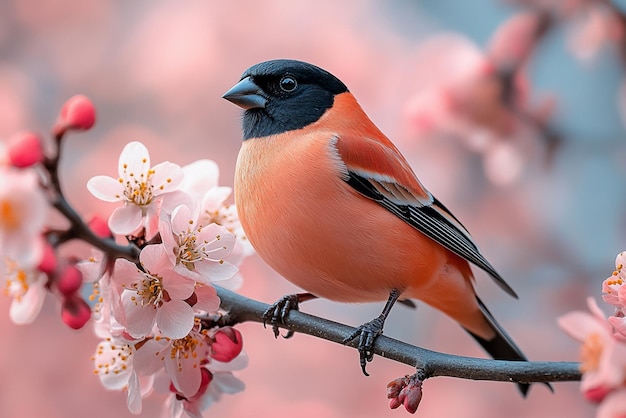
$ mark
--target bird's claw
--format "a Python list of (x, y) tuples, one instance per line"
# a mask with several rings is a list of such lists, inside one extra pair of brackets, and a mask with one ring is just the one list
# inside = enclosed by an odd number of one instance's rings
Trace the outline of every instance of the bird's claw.
[(366, 363), (372, 361), (374, 355), (373, 348), (376, 338), (383, 333), (384, 318), (378, 317), (373, 320), (366, 323), (360, 326), (351, 334), (342, 341), (344, 345), (358, 337), (358, 341), (357, 350), (359, 351), (361, 368), (365, 376), (369, 376), (366, 370)]
[[(285, 321), (290, 311), (299, 309), (299, 304), (300, 300), (297, 294), (284, 296), (268, 308), (263, 315), (263, 322), (264, 328), (269, 322), (272, 326), (272, 330), (275, 337), (277, 339), (280, 333), (279, 328), (280, 325), (285, 325)], [(294, 335), (293, 331), (289, 330), (282, 336), (285, 338), (290, 338)]]

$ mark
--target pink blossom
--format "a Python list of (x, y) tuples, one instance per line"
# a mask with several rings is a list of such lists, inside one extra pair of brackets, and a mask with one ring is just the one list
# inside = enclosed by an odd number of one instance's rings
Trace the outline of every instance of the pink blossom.
[(153, 376), (139, 376), (134, 367), (134, 360), (137, 342), (127, 340), (122, 338), (109, 336), (101, 341), (97, 347), (96, 352), (92, 358), (94, 362), (94, 374), (98, 375), (102, 384), (106, 389), (113, 390), (118, 390), (127, 389), (127, 402), (129, 410), (134, 414), (140, 414), (142, 407), (142, 398), (148, 395), (152, 388)]
[(37, 175), (32, 170), (13, 170), (0, 168), (0, 254), (13, 260), (22, 265), (30, 265), (37, 264), (41, 257), (43, 247), (39, 237), (46, 220), (47, 200), (39, 186)]
[(571, 337), (583, 344), (581, 348), (581, 370), (583, 374), (581, 389), (587, 398), (595, 401), (599, 401), (614, 388), (621, 386), (626, 378), (626, 345), (616, 340), (613, 336), (613, 329), (593, 298), (588, 298), (588, 304), (591, 314), (584, 312), (577, 311), (569, 313), (559, 318), (558, 322), (561, 328), (567, 332)]
[(169, 338), (182, 338), (187, 335), (194, 325), (194, 314), (192, 308), (186, 300), (193, 294), (195, 282), (173, 270), (168, 258), (162, 245), (149, 245), (142, 250), (140, 256), (141, 265), (145, 271), (139, 270), (135, 264), (123, 259), (116, 260), (113, 278), (123, 289), (121, 296), (121, 306), (124, 312), (114, 312), (118, 321), (127, 327), (128, 332), (135, 338), (144, 336), (150, 333), (155, 325)]
[(209, 408), (212, 404), (219, 401), (223, 394), (234, 394), (244, 390), (244, 384), (231, 372), (241, 370), (248, 366), (248, 356), (242, 351), (237, 357), (228, 363), (224, 363), (212, 360), (206, 363), (200, 368), (201, 374), (199, 389), (194, 395), (189, 397), (180, 392), (173, 383), (168, 373), (164, 371), (157, 373), (154, 386), (156, 391), (170, 394), (166, 402), (170, 412), (169, 416), (175, 418), (183, 417), (202, 418), (202, 412)]
[(207, 332), (196, 327), (183, 338), (174, 339), (158, 335), (147, 341), (137, 351), (135, 364), (138, 372), (145, 374), (153, 374), (160, 370), (164, 369), (177, 391), (187, 398), (191, 398), (199, 391), (202, 379), (201, 366), (208, 361), (210, 353), (210, 340), (207, 336)]
[(88, 181), (87, 188), (96, 197), (107, 202), (123, 202), (124, 206), (115, 209), (109, 219), (108, 225), (113, 233), (123, 235), (130, 235), (139, 231), (142, 227), (146, 229), (146, 238), (151, 239), (157, 233), (159, 218), (161, 210), (169, 212), (177, 205), (182, 196), (175, 191), (183, 177), (183, 171), (178, 165), (168, 162), (164, 162), (151, 167), (149, 153), (146, 147), (140, 142), (132, 142), (126, 145), (120, 156), (118, 168), (119, 177), (117, 179), (107, 176), (95, 176)]
[(246, 257), (255, 252), (246, 237), (238, 217), (235, 205), (226, 203), (233, 193), (230, 187), (219, 186), (219, 168), (215, 162), (210, 160), (199, 160), (183, 167), (185, 177), (179, 188), (191, 197), (198, 207), (193, 209), (193, 213), (198, 213), (198, 225), (207, 225), (215, 223), (224, 227), (235, 236), (236, 240), (232, 253), (229, 259), (233, 264), (237, 265)]
[(171, 217), (171, 223), (160, 222), (160, 232), (167, 255), (173, 265), (174, 270), (180, 274), (206, 284), (213, 281), (229, 279), (237, 272), (237, 268), (225, 260), (230, 254), (235, 242), (235, 236), (225, 228), (214, 223), (203, 226), (198, 224), (187, 206), (182, 205), (173, 210)]

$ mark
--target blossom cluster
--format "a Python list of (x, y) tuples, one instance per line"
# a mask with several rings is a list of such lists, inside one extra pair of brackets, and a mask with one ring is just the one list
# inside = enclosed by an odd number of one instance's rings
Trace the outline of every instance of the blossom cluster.
[(602, 300), (614, 308), (613, 314), (607, 318), (593, 298), (588, 298), (588, 306), (591, 313), (577, 311), (569, 313), (559, 318), (559, 325), (573, 338), (582, 343), (581, 350), (581, 370), (583, 374), (581, 385), (581, 390), (587, 400), (600, 404), (597, 414), (597, 418), (609, 418), (626, 416), (626, 263), (626, 252), (621, 252), (616, 259), (616, 271), (602, 283)]
[[(137, 414), (142, 411), (142, 399), (154, 391), (165, 394), (171, 417), (202, 417), (202, 411), (224, 394), (243, 391), (243, 383), (231, 373), (246, 366), (247, 358), (242, 348), (242, 335), (238, 330), (221, 322), (220, 301), (214, 283), (233, 289), (241, 284), (237, 266), (253, 251), (242, 230), (234, 206), (227, 203), (232, 189), (218, 185), (219, 171), (217, 164), (210, 160), (200, 160), (183, 167), (171, 162), (152, 164), (148, 149), (141, 142), (129, 142), (120, 154), (117, 177), (101, 175), (90, 179), (86, 187), (97, 199), (118, 204), (107, 219), (97, 217), (85, 223), (64, 198), (57, 173), (62, 141), (68, 131), (90, 129), (95, 121), (95, 112), (90, 100), (77, 95), (66, 103), (53, 130), (55, 142), (49, 151), (40, 137), (32, 133), (20, 133), (1, 150), (0, 183), (0, 255), (5, 265), (5, 294), (13, 297), (9, 315), (16, 324), (27, 324), (35, 320), (47, 295), (54, 294), (61, 300), (63, 321), (72, 328), (80, 328), (91, 321), (100, 340), (93, 358), (96, 373), (107, 390), (126, 390), (129, 410)], [(76, 238), (93, 246), (92, 255), (86, 259), (63, 255), (59, 247)], [(54, 229), (48, 222), (50, 207), (55, 209), (69, 220), (69, 228)]]

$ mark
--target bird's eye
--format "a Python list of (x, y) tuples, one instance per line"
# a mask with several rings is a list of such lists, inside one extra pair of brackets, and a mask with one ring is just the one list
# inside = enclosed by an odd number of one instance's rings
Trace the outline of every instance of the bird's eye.
[(285, 76), (280, 80), (279, 84), (280, 88), (283, 92), (289, 93), (292, 92), (296, 89), (298, 85), (296, 80), (294, 77), (290, 76)]

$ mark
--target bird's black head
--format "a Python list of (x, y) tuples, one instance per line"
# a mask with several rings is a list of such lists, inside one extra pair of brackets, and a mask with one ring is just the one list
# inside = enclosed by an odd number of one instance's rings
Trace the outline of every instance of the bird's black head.
[(272, 60), (255, 65), (246, 70), (237, 84), (224, 94), (224, 98), (245, 109), (243, 124), (244, 140), (251, 138), (268, 136), (302, 128), (318, 120), (333, 105), (335, 95), (348, 91), (347, 87), (330, 73), (314, 65), (294, 60)]

